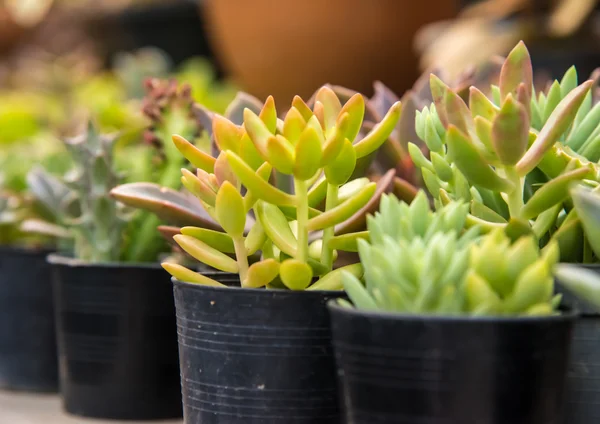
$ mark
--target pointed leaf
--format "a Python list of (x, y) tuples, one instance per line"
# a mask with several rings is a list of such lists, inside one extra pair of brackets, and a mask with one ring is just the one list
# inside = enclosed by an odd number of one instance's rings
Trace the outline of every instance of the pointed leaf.
[(321, 161), (321, 165), (324, 166), (332, 162), (338, 156), (342, 149), (344, 144), (345, 136), (348, 132), (349, 119), (350, 115), (346, 112), (338, 118), (335, 128), (326, 140), (323, 146), (323, 156)]
[(298, 96), (294, 96), (292, 103), (292, 106), (296, 108), (302, 116), (303, 117), (305, 121), (307, 121), (313, 116), (313, 112), (312, 111), (306, 104), (302, 98)]
[(226, 287), (226, 286), (218, 282), (199, 273), (190, 270), (178, 264), (170, 263), (161, 263), (162, 267), (170, 274), (175, 278), (180, 281), (190, 283), (200, 284), (209, 286), (222, 287)]
[(492, 142), (496, 153), (501, 162), (506, 165), (515, 165), (521, 158), (525, 152), (528, 146), (529, 132), (530, 127), (528, 115), (524, 107), (519, 103), (509, 94), (505, 100), (500, 111), (493, 122), (492, 133)]
[(230, 257), (222, 253), (203, 242), (193, 237), (184, 235), (177, 235), (173, 238), (181, 248), (195, 259), (207, 265), (225, 272), (237, 273), (239, 269), (236, 261)]
[(371, 183), (363, 188), (358, 194), (335, 207), (327, 211), (316, 217), (309, 219), (308, 224), (309, 231), (314, 231), (323, 229), (328, 227), (332, 227), (340, 223), (349, 218), (369, 201), (376, 191), (376, 183)]
[(176, 147), (189, 162), (195, 167), (202, 169), (207, 172), (212, 173), (214, 169), (215, 158), (199, 149), (184, 138), (178, 135), (173, 135), (172, 140)]
[(232, 169), (244, 186), (257, 197), (275, 205), (292, 206), (296, 205), (295, 197), (274, 187), (258, 175), (237, 155), (229, 151), (226, 155)]
[(273, 135), (269, 130), (265, 123), (253, 112), (248, 109), (244, 109), (244, 126), (248, 135), (261, 157), (266, 160), (268, 159), (267, 142)]
[(229, 150), (239, 153), (241, 139), (244, 133), (243, 129), (230, 121), (226, 118), (219, 115), (215, 115), (212, 124), (214, 139), (220, 151)]
[(559, 284), (570, 292), (590, 305), (595, 307), (600, 314), (600, 275), (596, 270), (588, 269), (582, 267), (574, 264), (559, 264), (556, 268), (554, 273)]
[(319, 169), (322, 158), (322, 153), (321, 141), (318, 134), (313, 128), (307, 127), (300, 136), (295, 148), (295, 163), (293, 171), (295, 178), (302, 180), (307, 180), (314, 176)]
[(517, 170), (522, 176), (527, 174), (536, 167), (543, 156), (554, 144), (570, 126), (576, 115), (577, 111), (584, 99), (593, 84), (592, 80), (584, 83), (572, 91), (559, 103), (550, 116), (539, 133), (536, 140), (522, 158), (517, 165)]
[(502, 99), (511, 93), (516, 94), (519, 84), (524, 83), (529, 92), (529, 98), (531, 98), (533, 87), (533, 73), (530, 56), (527, 48), (521, 40), (517, 45), (508, 55), (502, 67), (500, 75), (500, 92)]
[(473, 117), (480, 116), (490, 121), (494, 119), (499, 110), (479, 89), (474, 86), (470, 88), (469, 107), (471, 111)]
[(331, 184), (338, 185), (344, 184), (351, 176), (355, 169), (356, 163), (356, 153), (354, 147), (347, 138), (345, 140), (342, 149), (338, 156), (329, 165), (325, 167), (325, 173), (327, 181)]
[(396, 102), (390, 109), (382, 121), (378, 124), (361, 140), (354, 145), (356, 152), (356, 157), (361, 158), (370, 154), (379, 148), (389, 137), (399, 121), (402, 109), (402, 105), (400, 102)]
[(230, 234), (234, 238), (238, 238), (243, 236), (246, 222), (246, 214), (243, 199), (241, 195), (233, 185), (226, 180), (220, 188), (216, 199), (215, 210), (218, 222), (222, 226), (226, 233)]
[(277, 120), (277, 113), (273, 96), (269, 96), (266, 100), (258, 117), (262, 120), (269, 131), (274, 134), (276, 130)]
[(494, 191), (506, 192), (512, 189), (510, 182), (497, 175), (481, 156), (470, 140), (454, 126), (450, 124), (446, 136), (446, 142), (448, 146), (448, 156), (471, 183)]
[(347, 272), (353, 275), (357, 278), (362, 278), (363, 274), (363, 266), (359, 263), (357, 263), (338, 268), (332, 271), (320, 278), (317, 282), (310, 286), (307, 290), (341, 290), (344, 288), (343, 279), (343, 273)]
[(353, 143), (359, 133), (362, 126), (365, 110), (365, 103), (364, 98), (361, 94), (357, 93), (350, 98), (343, 106), (339, 114), (340, 118), (347, 112), (349, 116), (345, 137)]
[(324, 126), (326, 130), (330, 129), (335, 125), (337, 117), (341, 110), (342, 106), (338, 98), (338, 97), (332, 89), (326, 86), (319, 89), (316, 95), (316, 101), (319, 101), (323, 106)]
[(294, 157), (294, 151), (291, 145), (287, 139), (280, 135), (269, 137), (267, 144), (267, 148), (269, 161), (275, 169), (284, 174), (291, 175), (293, 172), (295, 158)]
[(295, 107), (292, 107), (287, 113), (284, 120), (283, 136), (293, 144), (295, 145), (306, 125), (306, 121)]
[(331, 238), (328, 245), (330, 249), (345, 251), (350, 252), (358, 252), (357, 240), (362, 239), (369, 241), (369, 233), (370, 232), (366, 231), (359, 232), (339, 235)]
[(600, 195), (597, 193), (579, 186), (572, 189), (571, 193), (574, 205), (582, 225), (585, 231), (586, 237), (597, 257), (600, 258)]
[(230, 254), (235, 252), (233, 241), (231, 237), (227, 234), (222, 232), (196, 227), (184, 227), (179, 230), (181, 234), (193, 237), (205, 243), (211, 247), (221, 252)]
[(292, 232), (285, 216), (278, 207), (267, 202), (259, 201), (255, 207), (257, 218), (261, 224), (264, 231), (268, 238), (283, 252), (291, 256), (295, 256), (298, 248), (298, 241)]

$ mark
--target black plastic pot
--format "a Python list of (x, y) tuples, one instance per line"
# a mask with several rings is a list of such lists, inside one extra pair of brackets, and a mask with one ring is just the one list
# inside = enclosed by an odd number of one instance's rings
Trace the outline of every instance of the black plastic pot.
[(66, 411), (77, 415), (96, 418), (134, 420), (178, 418), (182, 416), (175, 315), (172, 290), (168, 274), (157, 265), (89, 264), (50, 254), (54, 281), (61, 394)]
[(52, 288), (46, 256), (49, 252), (2, 247), (0, 251), (0, 388), (15, 390), (46, 392), (55, 392), (58, 388), (58, 371), (54, 325), (54, 317), (52, 297)]
[[(579, 299), (567, 292), (562, 291), (564, 304), (579, 311), (581, 315), (575, 324), (573, 341), (568, 371), (566, 417), (565, 424), (586, 424), (600, 422), (600, 315), (583, 300)], [(600, 265), (587, 265), (586, 267), (600, 273)]]
[(538, 318), (490, 318), (407, 316), (382, 313), (371, 313), (344, 308), (332, 302), (328, 304), (332, 319), (332, 332), (344, 413), (344, 422), (357, 424), (560, 424), (562, 415), (568, 357), (575, 315), (571, 313), (558, 316)]
[[(342, 296), (343, 292), (332, 292), (223, 288), (190, 284), (174, 280), (174, 288), (179, 338), (185, 424), (332, 424), (340, 422), (335, 371), (330, 335), (329, 319), (325, 304), (328, 300)], [(233, 278), (240, 278), (229, 274), (212, 274), (228, 285), (234, 285)]]

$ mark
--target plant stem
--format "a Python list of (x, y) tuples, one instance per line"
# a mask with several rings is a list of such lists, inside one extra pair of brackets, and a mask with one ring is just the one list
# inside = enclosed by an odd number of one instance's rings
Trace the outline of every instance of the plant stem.
[(505, 170), (507, 179), (513, 184), (514, 188), (510, 193), (506, 193), (507, 197), (507, 202), (509, 210), (510, 217), (518, 218), (520, 215), (524, 205), (523, 198), (523, 185), (521, 179), (516, 171), (517, 170), (513, 167), (506, 166)]
[(233, 239), (236, 258), (237, 264), (238, 262), (240, 280), (242, 284), (246, 280), (249, 266), (248, 261), (248, 253), (244, 241), (244, 236)]
[(298, 179), (294, 178), (295, 192), (296, 198), (298, 199), (297, 208), (297, 216), (298, 248), (296, 259), (306, 262), (308, 258), (308, 230), (307, 225), (309, 216), (308, 215), (308, 195), (306, 182)]
[[(333, 267), (333, 249), (328, 248), (329, 242), (334, 235), (334, 225), (323, 230), (321, 259), (321, 263), (326, 266), (330, 271)], [(328, 183), (327, 188), (325, 211), (331, 210), (338, 205), (338, 197), (339, 187), (336, 185)]]

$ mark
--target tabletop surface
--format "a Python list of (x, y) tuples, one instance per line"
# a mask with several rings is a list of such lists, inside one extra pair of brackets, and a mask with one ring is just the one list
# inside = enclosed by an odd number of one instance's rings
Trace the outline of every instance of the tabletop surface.
[[(62, 410), (59, 397), (55, 395), (37, 395), (7, 392), (0, 391), (0, 424), (147, 424), (147, 422), (126, 421), (128, 422), (85, 419), (66, 414)], [(152, 421), (151, 424), (182, 424), (183, 420), (170, 420), (168, 421)]]

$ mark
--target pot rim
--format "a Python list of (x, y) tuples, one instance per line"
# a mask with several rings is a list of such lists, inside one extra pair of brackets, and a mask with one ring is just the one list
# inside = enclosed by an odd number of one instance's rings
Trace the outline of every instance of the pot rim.
[(52, 265), (58, 265), (73, 268), (99, 268), (104, 269), (109, 268), (132, 269), (163, 269), (158, 262), (145, 263), (141, 262), (110, 262), (94, 263), (74, 258), (58, 253), (51, 253), (46, 256), (47, 262)]
[(13, 245), (7, 244), (5, 245), (0, 245), (0, 253), (16, 253), (37, 255), (44, 254), (46, 255), (54, 253), (55, 249), (48, 247), (29, 247), (21, 245)]
[(422, 322), (438, 322), (440, 321), (454, 323), (495, 323), (499, 322), (509, 324), (529, 323), (538, 321), (551, 322), (564, 322), (573, 320), (577, 318), (579, 314), (576, 310), (569, 309), (561, 312), (559, 315), (541, 316), (482, 316), (460, 315), (425, 315), (401, 313), (396, 313), (384, 311), (371, 311), (361, 310), (354, 308), (348, 308), (338, 305), (334, 298), (326, 303), (331, 314), (332, 312), (359, 317), (374, 318), (391, 321), (396, 320)]
[[(325, 295), (340, 297), (345, 295), (345, 291), (341, 290), (337, 291), (329, 290), (296, 290), (276, 289), (254, 288), (230, 287), (211, 286), (207, 285), (185, 282), (172, 277), (171, 280), (173, 284), (195, 289), (220, 292), (228, 290), (233, 290), (237, 293), (246, 293), (255, 296), (257, 295), (262, 296), (269, 297), (275, 294), (281, 295), (300, 296), (317, 296), (321, 297)], [(204, 273), (201, 274), (207, 276), (229, 274), (231, 273), (223, 273), (216, 271), (218, 272)]]

